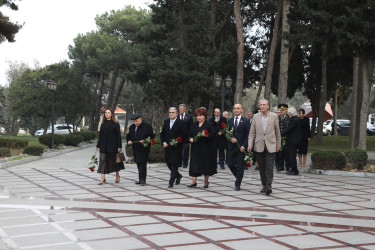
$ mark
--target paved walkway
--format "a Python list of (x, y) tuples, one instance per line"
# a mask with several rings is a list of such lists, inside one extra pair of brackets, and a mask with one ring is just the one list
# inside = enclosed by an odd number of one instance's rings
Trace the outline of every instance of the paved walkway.
[(247, 171), (241, 191), (234, 191), (234, 180), (228, 169), (223, 170), (219, 169), (219, 173), (210, 179), (209, 189), (203, 189), (202, 177), (198, 183), (198, 188), (190, 189), (185, 186), (191, 182), (186, 169), (182, 169), (184, 177), (181, 184), (172, 189), (168, 189), (169, 172), (164, 164), (151, 165), (148, 169), (147, 187), (138, 186), (134, 184), (137, 174), (135, 165), (126, 165), (126, 170), (121, 173), (121, 183), (114, 184), (114, 175), (107, 176), (107, 183), (98, 187), (99, 175), (88, 170), (87, 165), (94, 149), (85, 149), (5, 169), (0, 169), (0, 249), (174, 249), (375, 249), (375, 179), (311, 175), (290, 176), (275, 172), (273, 194), (269, 197), (259, 194), (260, 184), (258, 171), (252, 169)]

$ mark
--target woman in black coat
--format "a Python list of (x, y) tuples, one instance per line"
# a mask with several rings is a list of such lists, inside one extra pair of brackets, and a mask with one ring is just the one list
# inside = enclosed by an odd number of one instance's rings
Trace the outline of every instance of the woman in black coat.
[[(216, 168), (216, 151), (213, 142), (216, 132), (214, 127), (212, 123), (206, 120), (207, 116), (207, 111), (203, 108), (197, 108), (195, 114), (197, 121), (192, 126), (190, 130), (190, 137), (191, 149), (190, 162), (189, 175), (192, 176), (192, 184), (187, 187), (196, 187), (197, 185), (196, 181), (198, 176), (205, 175), (204, 188), (208, 188), (209, 183), (208, 180), (209, 176), (213, 175), (217, 173)], [(200, 137), (194, 142), (194, 139), (199, 133)]]
[(305, 110), (300, 108), (299, 113), (300, 123), (301, 143), (298, 149), (299, 162), (299, 166), (305, 167), (306, 163), (307, 154), (308, 148), (308, 143), (311, 137), (309, 118), (305, 117)]
[(121, 152), (122, 147), (122, 143), (120, 130), (120, 126), (117, 120), (114, 116), (113, 110), (107, 109), (105, 111), (105, 116), (103, 120), (100, 128), (99, 139), (96, 146), (96, 150), (100, 149), (99, 166), (97, 172), (101, 174), (101, 180), (99, 186), (106, 182), (105, 175), (116, 171), (116, 178), (115, 182), (119, 183), (120, 179), (119, 172), (120, 170), (125, 169), (123, 163), (116, 163), (116, 153)]

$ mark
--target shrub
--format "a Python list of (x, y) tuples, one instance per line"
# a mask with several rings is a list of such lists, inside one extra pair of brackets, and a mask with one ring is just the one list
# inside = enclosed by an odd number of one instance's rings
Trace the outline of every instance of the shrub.
[(78, 135), (72, 134), (67, 136), (66, 135), (65, 141), (65, 145), (68, 146), (76, 146), (80, 143), (84, 141), (84, 137), (82, 135)]
[(9, 139), (2, 139), (1, 137), (0, 142), (0, 147), (6, 148), (17, 149), (23, 148), (27, 146), (29, 142), (27, 140)]
[[(52, 134), (44, 134), (46, 135), (41, 135), (39, 138), (39, 142), (51, 148), (51, 140)], [(54, 137), (54, 142), (55, 146), (62, 144), (64, 144), (66, 136), (67, 135), (55, 134)]]
[(39, 156), (43, 154), (44, 152), (44, 148), (41, 146), (33, 145), (35, 146), (29, 146), (25, 147), (23, 153), (26, 154), (30, 155)]
[(359, 149), (352, 149), (354, 150), (349, 150), (349, 151), (345, 153), (348, 162), (353, 168), (358, 169), (363, 169), (365, 165), (366, 166), (368, 158), (367, 152), (365, 150)]
[(11, 156), (11, 152), (9, 148), (5, 148), (1, 147), (0, 150), (0, 157), (7, 157)]
[(18, 149), (27, 147), (29, 142), (25, 140), (15, 140), (12, 148)]
[(82, 135), (84, 139), (84, 141), (88, 141), (94, 139), (95, 139), (95, 133), (91, 131), (79, 131), (81, 132), (76, 132), (73, 134), (78, 135)]
[(331, 151), (327, 150), (329, 151), (320, 151), (312, 154), (311, 156), (312, 164), (312, 168), (317, 169), (330, 170), (341, 169), (345, 168), (346, 164), (346, 159), (344, 155), (340, 152), (335, 151)]

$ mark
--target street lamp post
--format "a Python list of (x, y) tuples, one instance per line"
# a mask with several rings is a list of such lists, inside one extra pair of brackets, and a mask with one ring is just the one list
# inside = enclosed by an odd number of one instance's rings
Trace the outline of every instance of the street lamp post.
[(51, 94), (51, 124), (52, 128), (51, 145), (52, 150), (54, 147), (54, 113), (54, 96), (56, 89), (56, 85), (57, 85), (55, 81), (51, 80), (49, 80), (48, 83), (48, 89), (50, 90)]
[(224, 112), (224, 102), (225, 92), (225, 88), (230, 89), (231, 89), (232, 81), (231, 77), (229, 75), (223, 80), (221, 76), (217, 75), (214, 78), (215, 87), (219, 90), (221, 90), (221, 112)]

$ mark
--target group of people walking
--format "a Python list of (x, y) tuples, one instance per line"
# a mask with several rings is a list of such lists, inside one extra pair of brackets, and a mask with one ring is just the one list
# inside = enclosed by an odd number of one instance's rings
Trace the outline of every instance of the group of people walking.
[[(233, 117), (229, 118), (229, 112), (221, 114), (220, 109), (215, 109), (213, 118), (207, 119), (207, 110), (203, 107), (197, 108), (194, 113), (195, 119), (191, 115), (186, 113), (186, 107), (182, 103), (178, 108), (170, 107), (168, 113), (169, 118), (164, 121), (160, 135), (161, 144), (164, 148), (164, 154), (165, 161), (170, 171), (169, 188), (179, 184), (183, 176), (179, 171), (179, 167), (189, 167), (189, 176), (191, 176), (191, 183), (187, 186), (191, 188), (197, 187), (197, 178), (203, 175), (204, 179), (203, 188), (209, 188), (209, 177), (217, 173), (217, 164), (223, 169), (226, 162), (235, 179), (233, 188), (237, 191), (241, 190), (241, 185), (246, 167), (245, 151), (253, 152), (257, 163), (263, 187), (260, 192), (268, 195), (272, 193), (273, 169), (277, 152), (279, 161), (285, 162), (288, 173), (296, 173), (297, 169), (295, 165), (297, 147), (304, 149), (301, 145), (301, 135), (296, 140), (296, 134), (301, 132), (302, 122), (292, 114), (288, 115), (288, 122), (284, 123), (285, 117), (270, 111), (268, 100), (262, 99), (259, 103), (259, 112), (251, 115), (250, 119), (244, 117), (243, 107), (240, 103), (233, 106)], [(107, 109), (100, 130), (99, 139), (96, 147), (100, 152), (99, 168), (97, 172), (101, 174), (100, 186), (105, 182), (105, 174), (116, 172), (116, 183), (120, 181), (119, 171), (124, 169), (123, 162), (116, 163), (116, 153), (121, 151), (122, 146), (121, 142), (120, 127), (111, 110)], [(127, 145), (132, 146), (134, 160), (138, 168), (138, 181), (134, 184), (146, 185), (147, 163), (151, 146), (146, 143), (154, 139), (155, 135), (150, 124), (142, 120), (141, 114), (134, 114), (130, 117), (133, 122), (129, 129), (126, 139)], [(282, 138), (286, 138), (286, 147), (282, 147)], [(281, 170), (281, 164), (276, 164), (277, 170)], [(280, 110), (284, 109), (286, 105), (279, 105)], [(226, 134), (231, 133), (228, 141)], [(219, 151), (219, 160), (217, 163), (217, 155)]]

